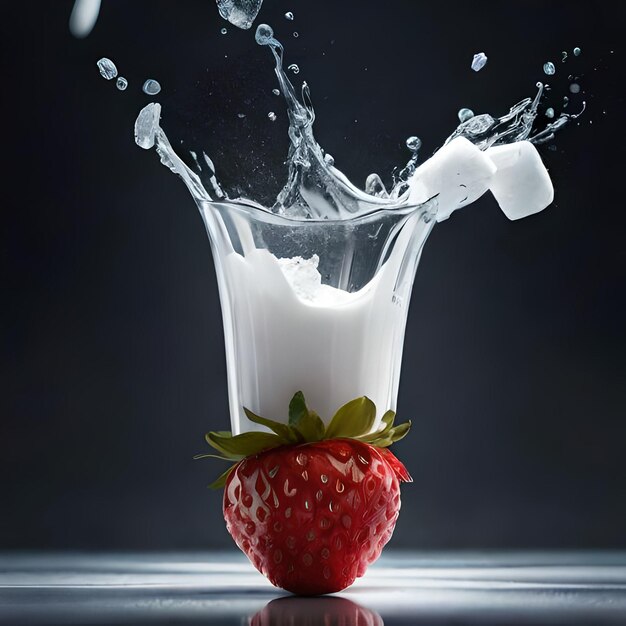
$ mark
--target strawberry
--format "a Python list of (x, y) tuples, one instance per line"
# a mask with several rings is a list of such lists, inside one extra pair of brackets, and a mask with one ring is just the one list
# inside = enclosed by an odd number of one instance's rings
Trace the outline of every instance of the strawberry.
[(376, 413), (375, 405), (366, 397), (356, 399), (340, 408), (326, 428), (318, 415), (308, 409), (302, 393), (298, 392), (290, 404), (288, 425), (263, 418), (245, 410), (250, 420), (268, 427), (274, 432), (250, 432), (235, 436), (223, 432), (206, 434), (207, 441), (226, 458), (237, 461), (212, 486), (225, 486), (223, 508), (227, 528), (237, 545), (248, 557), (254, 566), (276, 586), (300, 595), (318, 595), (339, 591), (349, 586), (379, 557), (383, 547), (391, 538), (400, 509), (400, 482), (412, 480), (403, 465), (386, 447), (407, 434), (410, 423), (393, 426), (394, 414), (391, 410), (384, 415), (382, 429), (370, 434)]

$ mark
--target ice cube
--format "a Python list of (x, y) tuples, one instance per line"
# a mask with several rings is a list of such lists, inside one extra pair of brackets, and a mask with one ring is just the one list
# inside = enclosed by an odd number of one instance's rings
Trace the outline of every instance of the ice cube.
[(473, 59), (471, 65), (471, 69), (477, 72), (481, 70), (486, 64), (488, 59), (484, 52), (479, 52), (473, 56)]
[(489, 148), (485, 153), (497, 167), (497, 171), (492, 179), (490, 189), (502, 210), (509, 219), (516, 220), (539, 212), (547, 207), (553, 201), (554, 191), (550, 177), (535, 146), (526, 140), (510, 144)]
[(410, 192), (409, 203), (422, 203), (434, 196), (438, 196), (437, 222), (448, 219), (452, 212), (475, 201), (489, 189), (496, 167), (491, 159), (482, 151), (464, 137), (457, 137), (445, 145), (415, 171), (409, 182)]
[(216, 0), (218, 9), (221, 16), (235, 26), (242, 29), (249, 29), (252, 25), (261, 7), (263, 0)]
[(321, 275), (318, 270), (319, 258), (317, 255), (313, 255), (309, 260), (299, 256), (291, 258), (278, 258), (278, 263), (287, 281), (298, 297), (304, 300), (314, 300), (315, 296), (321, 285)]
[(118, 71), (113, 61), (105, 57), (97, 60), (97, 66), (102, 77), (103, 77), (107, 80), (110, 80), (118, 76)]
[(161, 111), (161, 106), (157, 103), (150, 103), (140, 111), (135, 123), (134, 130), (135, 141), (137, 145), (145, 149), (149, 149), (153, 147), (155, 143), (155, 136), (158, 129)]

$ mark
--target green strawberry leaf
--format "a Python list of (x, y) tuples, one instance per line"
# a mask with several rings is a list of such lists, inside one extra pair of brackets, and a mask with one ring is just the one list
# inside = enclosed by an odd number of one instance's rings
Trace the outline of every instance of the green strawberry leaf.
[(294, 395), (289, 404), (289, 424), (292, 426), (296, 426), (300, 422), (303, 417), (309, 413), (304, 396), (302, 391), (297, 391)]
[(344, 437), (353, 438), (368, 434), (374, 424), (376, 413), (376, 409), (374, 403), (368, 398), (364, 396), (350, 401), (339, 409), (332, 419), (326, 430), (325, 439)]
[(234, 464), (225, 471), (214, 481), (208, 486), (211, 489), (219, 489), (224, 487), (228, 478), (232, 472), (237, 466), (237, 464)]
[(240, 460), (248, 456), (254, 455), (264, 450), (284, 445), (284, 440), (275, 434), (262, 432), (247, 432), (231, 437), (223, 437), (214, 432), (209, 432), (206, 436), (207, 443), (226, 456), (235, 460)]
[(378, 447), (388, 447), (406, 436), (410, 429), (412, 422), (408, 421), (397, 426), (389, 430), (384, 434), (380, 434), (379, 438), (367, 442)]
[(279, 446), (307, 442), (313, 442), (335, 438), (353, 438), (365, 443), (382, 448), (386, 448), (406, 436), (411, 426), (410, 421), (394, 426), (395, 412), (390, 410), (382, 416), (379, 430), (370, 432), (375, 421), (376, 407), (370, 399), (364, 396), (353, 400), (341, 407), (333, 417), (327, 428), (318, 414), (307, 407), (303, 392), (297, 391), (289, 405), (289, 423), (285, 424), (256, 415), (244, 407), (244, 412), (250, 421), (264, 426), (274, 432), (247, 432), (234, 436), (229, 431), (216, 431), (207, 433), (205, 439), (219, 454), (198, 454), (193, 459), (210, 458), (236, 462), (209, 486), (216, 489), (224, 486), (230, 474), (242, 459)]
[(198, 454), (193, 456), (193, 460), (203, 459), (204, 458), (213, 458), (222, 460), (227, 461), (232, 463), (232, 458), (225, 457), (225, 456), (210, 454)]
[(260, 424), (267, 427), (284, 440), (284, 443), (296, 443), (298, 440), (290, 426), (283, 424), (279, 422), (258, 416), (248, 409), (244, 407), (243, 409), (248, 419), (254, 423)]
[(313, 411), (307, 411), (299, 420), (293, 427), (300, 435), (304, 442), (313, 442), (323, 440), (325, 433), (325, 426), (318, 414)]

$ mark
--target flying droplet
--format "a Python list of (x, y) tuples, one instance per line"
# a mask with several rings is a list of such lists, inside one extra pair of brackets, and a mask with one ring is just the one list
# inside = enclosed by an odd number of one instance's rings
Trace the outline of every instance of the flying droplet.
[(554, 65), (551, 61), (547, 61), (549, 62), (544, 63), (543, 68), (544, 73), (547, 75), (554, 75), (556, 70)]
[(119, 76), (121, 77), (118, 77), (116, 82), (116, 86), (118, 90), (122, 91), (126, 90), (128, 86), (128, 82), (126, 78)]
[(101, 58), (97, 63), (98, 68), (100, 72), (101, 76), (107, 80), (110, 80), (118, 76), (118, 71), (113, 61), (107, 58)]
[(158, 81), (152, 79), (148, 79), (144, 82), (142, 91), (148, 95), (157, 95), (161, 91), (161, 87)]
[(553, 108), (549, 107), (545, 112), (546, 117), (551, 118), (553, 118), (555, 113)]
[(238, 113), (237, 115), (239, 119), (242, 119), (246, 117), (247, 116), (243, 113)]
[(581, 89), (579, 84), (577, 83), (572, 83), (569, 87), (569, 89), (571, 93), (575, 94), (579, 93)]
[(296, 38), (300, 37), (299, 36), (299, 33), (296, 31), (293, 32), (293, 37)]
[(581, 53), (581, 49), (579, 47), (575, 47), (573, 50), (573, 54), (576, 56), (579, 56)]
[(284, 16), (287, 20), (292, 21), (294, 20), (294, 16), (293, 12), (289, 11), (290, 12), (286, 12)]
[(562, 51), (562, 62), (565, 62), (568, 57), (568, 53), (566, 51)]
[(223, 27), (220, 32), (221, 32), (222, 36), (223, 35), (227, 34), (227, 28)]
[(295, 64), (290, 64), (288, 67), (288, 69), (296, 75), (299, 74), (300, 70), (299, 66), (298, 65), (294, 63)]
[(276, 113), (272, 111), (268, 113), (268, 117), (273, 123), (277, 118)]
[(332, 166), (334, 165), (334, 158), (331, 154), (327, 153), (324, 156), (324, 160), (327, 165)]
[(479, 52), (473, 56), (473, 59), (471, 65), (471, 69), (477, 72), (481, 70), (486, 64), (488, 59), (484, 52)]
[(276, 88), (272, 90), (272, 93), (277, 96), (281, 95), (280, 94), (280, 90)]
[(421, 140), (416, 136), (410, 136), (406, 141), (406, 145), (408, 149), (412, 152), (417, 152), (420, 148), (422, 144)]
[(467, 108), (461, 108), (458, 112), (458, 118), (461, 123), (463, 123), (474, 117), (474, 113), (471, 109)]
[(273, 38), (274, 33), (272, 29), (269, 25), (265, 24), (260, 24), (257, 28), (255, 35), (255, 39), (258, 45), (268, 45)]
[(568, 106), (569, 102), (569, 98), (566, 96), (564, 96), (563, 99), (563, 108), (566, 108)]

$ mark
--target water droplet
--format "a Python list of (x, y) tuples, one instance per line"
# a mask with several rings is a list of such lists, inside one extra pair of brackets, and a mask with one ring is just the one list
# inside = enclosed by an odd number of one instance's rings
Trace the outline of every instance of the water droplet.
[(277, 96), (281, 95), (280, 94), (280, 90), (276, 88), (272, 90), (272, 93)]
[(299, 74), (300, 70), (299, 66), (298, 65), (294, 63), (295, 64), (290, 64), (288, 67), (288, 69), (296, 75)]
[(326, 153), (324, 157), (324, 160), (327, 165), (332, 166), (334, 165), (334, 158), (331, 154), (327, 153)]
[(302, 558), (302, 560), (305, 566), (310, 566), (313, 562), (313, 558), (311, 554), (307, 553), (305, 553)]
[(299, 36), (299, 33), (296, 31), (293, 32), (293, 37), (296, 38), (300, 37)]
[(287, 20), (292, 21), (294, 20), (294, 15), (291, 11), (287, 11), (284, 16)]
[(577, 83), (572, 83), (569, 87), (569, 89), (571, 93), (575, 94), (579, 93), (581, 89), (579, 84)]
[(479, 52), (473, 56), (471, 65), (471, 69), (477, 72), (481, 70), (486, 64), (488, 59), (484, 52)]
[(546, 75), (554, 75), (556, 70), (554, 64), (550, 61), (546, 62), (545, 62), (543, 66), (543, 70)]
[(272, 29), (269, 25), (265, 24), (260, 24), (257, 28), (255, 35), (255, 39), (258, 45), (268, 45), (273, 39), (274, 34)]
[(220, 32), (221, 32), (222, 36), (223, 35), (227, 34), (227, 28), (223, 27)]
[(555, 113), (553, 108), (549, 107), (545, 112), (546, 117), (551, 118), (553, 118)]
[(474, 117), (474, 113), (471, 109), (467, 108), (461, 108), (458, 112), (458, 118), (461, 123), (463, 123)]
[(277, 118), (276, 114), (272, 111), (268, 113), (268, 117), (270, 120), (270, 121), (274, 122)]
[(566, 51), (562, 51), (562, 62), (565, 62), (568, 57), (568, 53)]
[(573, 54), (576, 56), (579, 56), (581, 53), (581, 48), (577, 47), (576, 46), (573, 50)]
[(128, 82), (126, 78), (119, 76), (121, 77), (118, 77), (116, 83), (116, 87), (121, 91), (125, 91), (128, 86)]
[(566, 96), (564, 96), (563, 99), (563, 108), (566, 108), (568, 106), (569, 102), (569, 98)]
[(237, 114), (238, 118), (242, 119), (246, 117), (247, 116), (243, 113), (239, 113)]
[(406, 141), (406, 145), (408, 149), (412, 152), (417, 152), (420, 148), (422, 144), (421, 139), (420, 139), (416, 136), (410, 136)]
[(158, 81), (153, 79), (149, 79), (144, 82), (142, 90), (148, 95), (157, 95), (161, 91), (161, 87)]
[(107, 80), (110, 80), (118, 76), (118, 71), (113, 61), (105, 57), (98, 60), (97, 65), (100, 72), (101, 76)]

